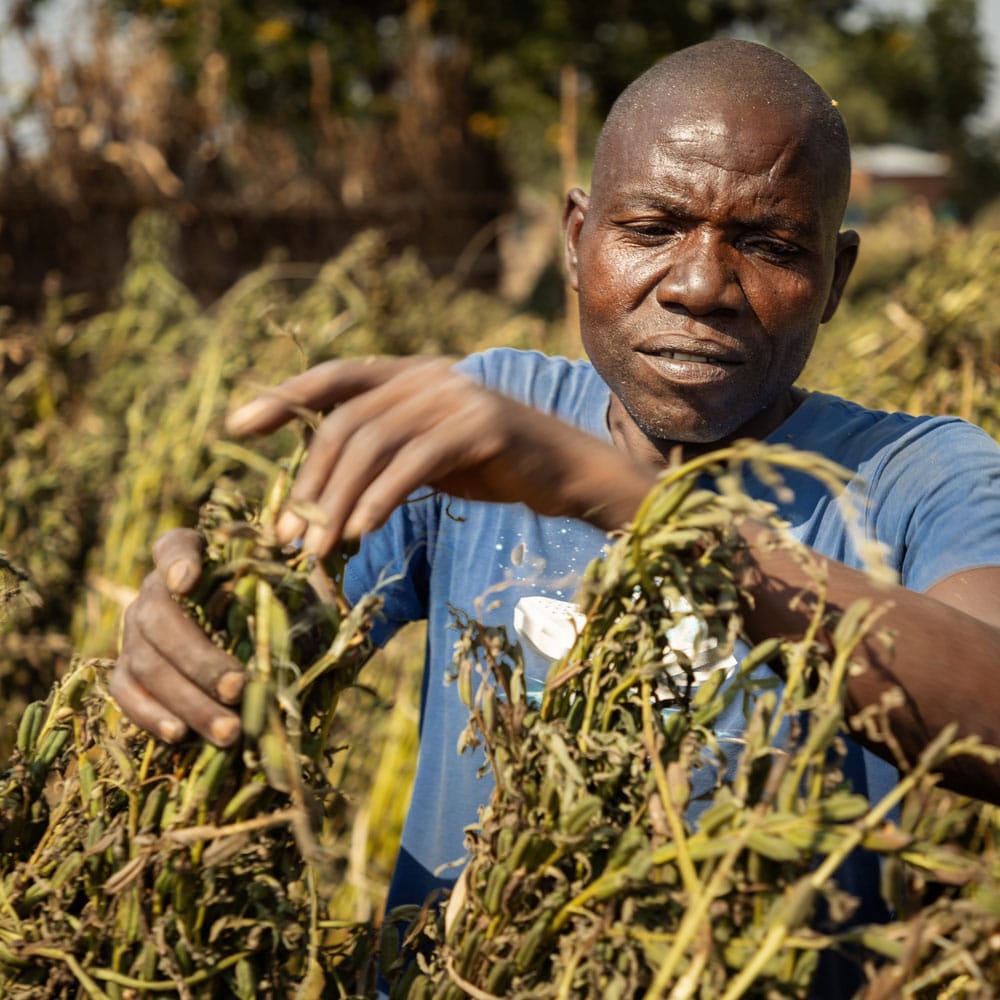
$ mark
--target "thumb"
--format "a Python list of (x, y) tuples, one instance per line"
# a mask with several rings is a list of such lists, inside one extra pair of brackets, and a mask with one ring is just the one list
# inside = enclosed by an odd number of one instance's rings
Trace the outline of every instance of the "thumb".
[(153, 557), (157, 568), (171, 593), (188, 595), (197, 585), (200, 579), (204, 543), (200, 534), (193, 529), (177, 528), (167, 532), (155, 541), (153, 548)]

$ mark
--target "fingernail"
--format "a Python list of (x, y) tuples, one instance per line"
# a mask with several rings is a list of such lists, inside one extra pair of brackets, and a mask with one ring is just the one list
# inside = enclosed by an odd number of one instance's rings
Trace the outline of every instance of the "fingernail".
[(345, 524), (343, 531), (343, 537), (350, 539), (358, 539), (370, 530), (370, 518), (363, 512), (355, 510), (350, 516)]
[(227, 703), (233, 703), (238, 699), (245, 685), (246, 676), (244, 672), (235, 670), (224, 673), (217, 682), (216, 692), (219, 699)]
[(191, 581), (193, 573), (192, 568), (188, 562), (184, 560), (177, 560), (168, 567), (166, 574), (167, 587), (174, 593), (185, 593)]
[(175, 743), (183, 737), (186, 731), (184, 724), (177, 720), (165, 720), (158, 725), (158, 732), (161, 739), (170, 743)]
[(240, 730), (240, 724), (238, 720), (232, 717), (220, 717), (213, 720), (209, 726), (209, 736), (212, 742), (219, 746), (227, 746), (235, 740)]
[(276, 528), (279, 540), (286, 543), (300, 536), (306, 528), (306, 521), (290, 511), (284, 511), (279, 517)]

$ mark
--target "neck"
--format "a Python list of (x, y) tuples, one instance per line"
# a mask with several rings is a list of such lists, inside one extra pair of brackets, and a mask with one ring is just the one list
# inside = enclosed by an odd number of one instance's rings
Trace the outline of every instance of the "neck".
[(608, 423), (613, 443), (639, 463), (664, 468), (726, 446), (736, 440), (748, 438), (762, 440), (775, 431), (798, 407), (807, 395), (806, 391), (792, 386), (771, 406), (730, 434), (710, 442), (687, 442), (650, 437), (645, 434), (632, 419), (618, 398), (612, 394), (608, 415)]

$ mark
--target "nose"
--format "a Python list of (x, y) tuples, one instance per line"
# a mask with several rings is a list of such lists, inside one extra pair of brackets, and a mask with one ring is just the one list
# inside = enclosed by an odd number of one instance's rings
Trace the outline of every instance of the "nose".
[(741, 297), (739, 282), (731, 266), (724, 242), (714, 233), (696, 231), (687, 234), (672, 245), (663, 262), (663, 271), (656, 287), (657, 301), (666, 309), (680, 309), (694, 315), (706, 315), (719, 310), (733, 311), (738, 308)]

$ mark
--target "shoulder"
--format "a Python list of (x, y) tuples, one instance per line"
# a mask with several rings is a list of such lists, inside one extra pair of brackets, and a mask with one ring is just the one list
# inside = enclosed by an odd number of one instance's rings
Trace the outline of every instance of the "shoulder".
[(965, 420), (949, 416), (919, 416), (873, 409), (833, 396), (814, 394), (801, 405), (795, 444), (806, 450), (821, 451), (857, 477), (849, 492), (856, 497), (867, 534), (885, 544), (905, 586), (921, 591), (948, 575), (969, 568), (1000, 565), (1000, 445), (982, 429)]
[(809, 395), (789, 421), (779, 429), (780, 438), (804, 450), (819, 451), (854, 471), (867, 467), (869, 472), (898, 457), (930, 459), (945, 463), (972, 464), (969, 457), (986, 456), (1000, 460), (1000, 445), (980, 428), (958, 417), (919, 415), (870, 408), (831, 394), (816, 392)]

